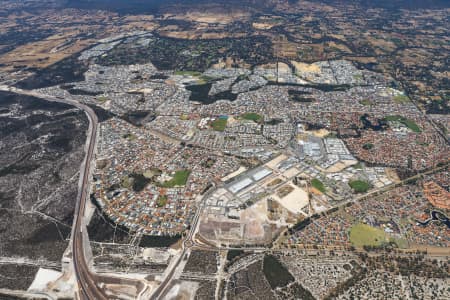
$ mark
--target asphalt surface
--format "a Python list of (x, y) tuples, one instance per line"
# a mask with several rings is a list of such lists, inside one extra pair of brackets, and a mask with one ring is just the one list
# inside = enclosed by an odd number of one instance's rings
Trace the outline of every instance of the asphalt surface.
[[(97, 285), (95, 275), (90, 272), (86, 262), (83, 241), (83, 230), (85, 227), (83, 223), (86, 203), (89, 198), (89, 183), (91, 162), (94, 156), (96, 142), (98, 121), (96, 114), (90, 107), (79, 102), (65, 99), (61, 99), (28, 91), (0, 86), (0, 90), (7, 90), (18, 94), (22, 94), (36, 97), (51, 101), (65, 103), (76, 107), (84, 111), (88, 117), (89, 121), (89, 135), (87, 139), (87, 148), (85, 159), (79, 173), (83, 175), (75, 213), (75, 220), (72, 233), (72, 241), (73, 263), (79, 289), (78, 299), (96, 300), (94, 299), (108, 299), (103, 290)], [(193, 238), (195, 232), (204, 206), (203, 200), (207, 198), (205, 194), (195, 215), (189, 231), (183, 242), (183, 250), (177, 261), (164, 279), (158, 287), (152, 294), (150, 299), (154, 300), (159, 299), (163, 296), (177, 268), (183, 259), (187, 250), (196, 244)], [(416, 179), (444, 168), (449, 165), (448, 163), (443, 166), (432, 169), (418, 174), (402, 181), (371, 192), (358, 197), (353, 198), (343, 202), (339, 206), (343, 206), (351, 202), (359, 201), (370, 196), (375, 196), (385, 192), (395, 187), (400, 186), (411, 180)], [(255, 250), (262, 250), (265, 248), (255, 248)]]
[(97, 285), (94, 277), (90, 272), (86, 262), (83, 243), (83, 231), (84, 226), (83, 222), (86, 203), (89, 198), (89, 188), (90, 168), (94, 153), (96, 143), (98, 120), (96, 115), (92, 109), (87, 106), (76, 102), (75, 106), (85, 111), (90, 121), (90, 127), (88, 141), (88, 148), (86, 152), (85, 160), (80, 173), (83, 176), (81, 188), (80, 186), (81, 193), (75, 213), (75, 222), (73, 228), (72, 248), (74, 269), (79, 287), (79, 295), (80, 299), (108, 299), (104, 293)]
[(78, 292), (78, 298), (84, 300), (104, 300), (108, 299), (102, 289), (97, 285), (95, 275), (90, 272), (86, 262), (83, 241), (83, 235), (88, 233), (83, 231), (84, 226), (83, 222), (86, 203), (89, 198), (89, 183), (91, 162), (94, 156), (97, 134), (98, 119), (94, 111), (88, 106), (73, 100), (63, 99), (41, 94), (34, 92), (3, 86), (0, 89), (3, 90), (39, 98), (49, 101), (65, 103), (76, 107), (84, 111), (88, 117), (89, 121), (89, 127), (87, 140), (86, 144), (87, 148), (84, 161), (80, 169), (81, 178), (78, 196), (77, 203), (74, 215), (75, 221), (72, 230), (72, 243), (73, 265), (79, 289)]

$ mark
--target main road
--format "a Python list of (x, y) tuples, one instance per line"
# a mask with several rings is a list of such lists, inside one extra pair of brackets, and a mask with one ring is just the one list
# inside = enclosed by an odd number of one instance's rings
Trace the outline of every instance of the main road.
[[(208, 198), (211, 193), (215, 191), (216, 187), (209, 189), (203, 196), (198, 208), (193, 218), (193, 221), (190, 229), (186, 237), (183, 241), (182, 246), (183, 249), (181, 254), (176, 262), (172, 267), (158, 287), (152, 294), (150, 300), (156, 300), (164, 296), (172, 280), (176, 270), (182, 261), (188, 249), (193, 246), (200, 246), (195, 242), (194, 237), (198, 224), (199, 224), (200, 216), (204, 208), (206, 199)], [(384, 187), (372, 191), (366, 194), (346, 200), (335, 206), (329, 208), (329, 210), (347, 205), (352, 202), (361, 201), (372, 196), (377, 196), (402, 185), (412, 180), (419, 179), (425, 175), (432, 174), (449, 166), (448, 162), (441, 166), (430, 169), (417, 174), (403, 180), (397, 183), (393, 183)], [(262, 251), (270, 249), (266, 247), (233, 248), (231, 247), (219, 247), (213, 249), (218, 250), (228, 250), (232, 249)], [(212, 247), (207, 246), (206, 249), (211, 249)]]
[[(89, 180), (91, 173), (91, 163), (94, 155), (96, 143), (98, 120), (94, 111), (88, 106), (74, 100), (57, 98), (31, 91), (28, 91), (6, 86), (0, 86), (0, 91), (6, 91), (41, 98), (49, 101), (65, 103), (77, 107), (85, 112), (89, 120), (89, 125), (88, 136), (86, 142), (86, 152), (84, 160), (80, 170), (80, 184), (74, 218), (74, 224), (72, 230), (72, 244), (73, 264), (75, 273), (79, 288), (78, 298), (85, 300), (106, 300), (108, 298), (102, 289), (97, 285), (95, 274), (91, 273), (86, 262), (85, 253), (83, 243), (85, 237), (83, 235), (87, 237), (86, 228), (84, 233), (82, 228), (85, 228), (84, 219), (85, 209), (86, 203), (89, 198)], [(182, 245), (183, 249), (181, 254), (178, 259), (159, 286), (151, 295), (151, 299), (159, 299), (163, 296), (167, 289), (177, 268), (185, 256), (187, 249), (196, 244), (193, 239), (207, 196), (211, 191), (210, 189), (202, 199), (191, 224), (191, 229), (184, 240)], [(341, 203), (337, 207), (361, 200), (369, 196), (377, 195), (398, 186), (402, 185), (406, 182), (447, 167), (448, 163), (443, 166), (429, 170), (411, 177), (398, 183), (387, 186), (356, 198), (350, 199)]]
[(188, 249), (196, 244), (194, 240), (194, 236), (199, 223), (200, 217), (202, 213), (207, 199), (211, 193), (215, 191), (215, 187), (208, 190), (202, 197), (200, 201), (189, 230), (185, 238), (182, 243), (182, 251), (178, 259), (167, 274), (156, 290), (152, 292), (150, 299), (153, 300), (161, 299), (164, 295), (172, 279), (177, 268), (182, 261)]
[(89, 180), (91, 172), (91, 162), (94, 156), (97, 134), (98, 119), (94, 111), (88, 106), (76, 101), (68, 99), (62, 99), (46, 95), (40, 94), (36, 92), (23, 90), (7, 86), (0, 86), (0, 90), (40, 98), (48, 101), (64, 103), (77, 107), (85, 112), (89, 121), (89, 126), (86, 143), (86, 150), (85, 157), (80, 169), (80, 180), (77, 198), (77, 202), (74, 217), (74, 223), (72, 227), (72, 245), (73, 265), (79, 289), (78, 292), (78, 298), (84, 300), (106, 300), (108, 298), (102, 289), (97, 285), (95, 275), (91, 273), (86, 262), (84, 247), (83, 243), (85, 234), (87, 238), (86, 228), (83, 233), (85, 227), (84, 220), (85, 207), (89, 197)]

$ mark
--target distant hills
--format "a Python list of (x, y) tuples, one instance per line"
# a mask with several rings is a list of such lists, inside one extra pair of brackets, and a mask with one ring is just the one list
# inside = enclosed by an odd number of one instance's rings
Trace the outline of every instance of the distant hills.
[(303, 2), (324, 3), (332, 6), (346, 4), (359, 5), (366, 8), (406, 9), (446, 8), (450, 8), (450, 0), (312, 0), (306, 1), (300, 0), (41, 0), (24, 0), (20, 5), (22, 9), (41, 8), (73, 8), (84, 9), (105, 10), (114, 11), (123, 14), (154, 14), (176, 12), (191, 9), (222, 7), (228, 10), (238, 9), (269, 12), (274, 6), (282, 4), (287, 9), (291, 6), (299, 5)]
[[(320, 3), (320, 2), (329, 4), (330, 5), (341, 3), (344, 4), (358, 4), (364, 7), (369, 7), (376, 8), (374, 7), (393, 9), (405, 8), (406, 9), (414, 9), (437, 8), (446, 8), (450, 7), (450, 0), (311, 0), (310, 2)], [(295, 0), (291, 0), (293, 1), (288, 2), (295, 2)]]
[(206, 6), (210, 7), (217, 6), (223, 6), (229, 8), (236, 8), (240, 9), (251, 8), (257, 8), (259, 9), (272, 7), (279, 0), (66, 0), (66, 7), (85, 9), (93, 9), (110, 10), (122, 13), (129, 13), (133, 14), (138, 13), (152, 13), (156, 14), (165, 12), (175, 8), (188, 8), (186, 9), (202, 6)]
[[(64, 0), (66, 6), (78, 8), (91, 9), (99, 9), (125, 11), (130, 13), (147, 12), (158, 12), (160, 9), (171, 6), (186, 6), (209, 5), (214, 5), (235, 6), (238, 8), (269, 8), (277, 4), (288, 3), (294, 5), (302, 1), (296, 0)], [(439, 8), (450, 7), (450, 0), (310, 0), (307, 2), (324, 3), (331, 5), (342, 4), (358, 4), (364, 7), (373, 7), (390, 8), (394, 9), (399, 8), (407, 8), (411, 9), (424, 8)]]

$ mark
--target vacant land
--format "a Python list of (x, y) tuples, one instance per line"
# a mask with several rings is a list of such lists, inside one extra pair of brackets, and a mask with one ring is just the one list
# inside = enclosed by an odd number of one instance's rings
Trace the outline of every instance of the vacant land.
[(94, 214), (89, 223), (88, 228), (89, 237), (91, 241), (111, 243), (128, 244), (132, 237), (128, 229), (122, 226), (117, 225), (104, 214), (102, 212), (98, 207)]
[[(64, 251), (67, 247), (76, 199), (79, 168), (84, 156), (84, 146), (88, 121), (83, 112), (65, 104), (45, 101), (37, 98), (2, 92), (0, 96), (0, 161), (0, 230), (0, 255), (5, 258), (13, 257), (17, 260), (26, 258), (36, 261), (36, 266), (47, 266), (49, 261), (52, 265), (59, 265)], [(34, 276), (34, 268), (11, 266), (15, 270), (8, 273), (10, 269), (0, 266), (0, 276), (5, 282), (13, 278), (22, 278), (25, 283), (29, 276)], [(43, 219), (42, 214), (49, 217)]]
[(366, 224), (357, 224), (352, 227), (350, 231), (350, 240), (354, 246), (358, 247), (369, 246), (380, 246), (385, 243), (389, 241), (388, 236), (383, 230), (370, 226)]
[(259, 260), (240, 270), (235, 273), (231, 274), (230, 280), (227, 281), (227, 299), (268, 299), (266, 300), (276, 299), (272, 292), (271, 287), (268, 282), (264, 278), (264, 274), (262, 270), (262, 262), (263, 261)]
[(264, 274), (270, 285), (273, 289), (285, 286), (294, 280), (294, 278), (284, 266), (279, 262), (277, 258), (271, 255), (265, 255), (263, 265), (263, 270)]
[[(38, 271), (39, 267), (28, 265), (6, 264), (1, 264), (0, 269), (2, 270), (0, 278), (0, 288), (15, 289), (22, 290), (26, 290), (30, 286), (34, 279), (35, 273)], [(0, 299), (5, 299), (1, 296), (0, 294)]]
[(217, 263), (218, 253), (214, 251), (196, 250), (191, 252), (187, 263), (184, 270), (186, 272), (198, 273), (203, 274), (213, 274), (217, 272)]
[(243, 250), (229, 250), (227, 253), (227, 259), (228, 261), (232, 261), (235, 258), (240, 256), (245, 253)]
[(180, 235), (168, 236), (152, 236), (144, 235), (144, 237), (143, 235), (139, 244), (140, 247), (154, 247), (158, 248), (163, 247), (170, 247), (177, 243), (181, 238), (181, 236)]
[(300, 213), (303, 208), (307, 205), (309, 200), (308, 193), (304, 190), (294, 185), (288, 184), (277, 190), (275, 198), (280, 204), (292, 213), (296, 214)]

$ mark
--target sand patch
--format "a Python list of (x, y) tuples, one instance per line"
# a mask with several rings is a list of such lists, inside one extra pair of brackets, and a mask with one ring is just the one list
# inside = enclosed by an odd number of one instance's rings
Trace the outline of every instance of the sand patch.
[(270, 29), (276, 25), (278, 24), (263, 23), (255, 22), (252, 25), (255, 29), (264, 30)]
[(296, 175), (300, 172), (297, 168), (293, 167), (289, 169), (284, 172), (283, 175), (284, 176), (287, 178), (290, 178)]
[(320, 130), (316, 130), (308, 131), (308, 133), (312, 134), (312, 135), (317, 137), (322, 138), (326, 137), (330, 132), (326, 129), (318, 129)]
[(395, 169), (390, 168), (386, 168), (385, 171), (386, 175), (388, 178), (390, 180), (396, 183), (402, 182), (401, 181)]
[(48, 269), (40, 268), (36, 274), (34, 280), (31, 285), (28, 289), (28, 291), (43, 291), (47, 290), (47, 286), (52, 282), (56, 281), (57, 279), (61, 277), (62, 273), (60, 272)]
[(289, 211), (296, 214), (301, 213), (301, 209), (308, 205), (309, 200), (308, 193), (304, 190), (292, 184), (288, 184), (291, 188), (292, 186), (292, 191), (288, 194), (282, 198), (278, 197), (275, 193), (271, 197), (273, 198)]
[(291, 74), (291, 68), (286, 63), (280, 62), (278, 64), (278, 72), (280, 73), (284, 73)]
[(267, 201), (261, 200), (250, 207), (246, 209), (241, 212), (240, 217), (241, 221), (244, 221), (245, 227), (244, 238), (249, 239), (263, 239), (265, 234), (265, 230), (264, 225), (267, 224)]
[(321, 73), (321, 69), (320, 66), (314, 63), (313, 64), (309, 64), (295, 61), (291, 61), (295, 68), (297, 73), (317, 73), (317, 74)]
[(226, 181), (234, 177), (235, 177), (244, 172), (248, 169), (242, 166), (240, 166), (239, 169), (234, 172), (231, 173), (221, 179), (221, 181), (225, 182)]
[(280, 155), (270, 161), (266, 163), (266, 166), (272, 169), (276, 169), (276, 166), (281, 162), (287, 158), (287, 156), (283, 154)]
[(325, 170), (325, 172), (330, 173), (335, 173), (340, 172), (350, 166), (358, 163), (358, 161), (354, 160), (347, 160), (343, 161), (340, 161), (331, 166)]
[[(238, 11), (230, 13), (206, 12), (196, 11), (192, 11), (185, 14), (177, 15), (175, 16), (171, 15), (170, 18), (173, 19), (183, 20), (195, 22), (199, 23), (216, 24), (222, 24), (224, 25), (235, 21), (236, 20), (243, 20), (248, 18), (249, 14), (245, 12)], [(165, 15), (168, 16), (170, 15)]]

